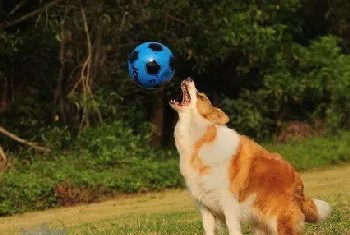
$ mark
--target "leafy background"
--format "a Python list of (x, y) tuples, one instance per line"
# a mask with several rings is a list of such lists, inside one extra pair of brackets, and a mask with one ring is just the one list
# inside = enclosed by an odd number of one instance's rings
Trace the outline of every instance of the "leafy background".
[[(207, 93), (214, 104), (225, 110), (231, 119), (229, 126), (282, 152), (299, 170), (349, 160), (348, 150), (350, 121), (350, 111), (349, 2), (342, 0), (329, 1), (303, 0), (268, 1), (264, 0), (199, 0), (195, 1), (183, 0), (156, 1), (140, 0), (101, 0), (97, 1), (49, 0), (29, 1), (0, 1), (0, 126), (25, 139), (49, 147), (52, 151), (47, 154), (17, 143), (6, 135), (0, 135), (0, 144), (7, 152), (8, 162), (0, 183), (0, 215), (6, 215), (26, 211), (93, 201), (118, 193), (144, 192), (171, 187), (182, 187), (183, 183), (178, 171), (177, 155), (173, 148), (173, 129), (177, 117), (167, 104), (169, 100), (180, 93), (178, 86), (182, 79), (191, 76), (201, 90)], [(127, 75), (126, 59), (134, 47), (145, 41), (159, 41), (170, 47), (176, 56), (176, 74), (171, 83), (163, 89), (151, 91), (138, 88)], [(303, 138), (317, 136), (309, 140)]]

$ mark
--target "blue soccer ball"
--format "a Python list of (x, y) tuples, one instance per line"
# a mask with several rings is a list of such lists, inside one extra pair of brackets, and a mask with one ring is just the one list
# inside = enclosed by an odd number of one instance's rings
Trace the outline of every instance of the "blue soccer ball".
[(128, 69), (130, 77), (139, 85), (144, 88), (157, 88), (171, 80), (175, 72), (174, 64), (175, 58), (173, 54), (168, 47), (158, 42), (146, 42), (139, 45), (130, 53), (128, 61)]

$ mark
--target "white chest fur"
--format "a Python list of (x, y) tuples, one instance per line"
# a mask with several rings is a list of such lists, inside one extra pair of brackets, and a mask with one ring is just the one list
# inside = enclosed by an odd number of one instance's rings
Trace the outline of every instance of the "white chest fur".
[(186, 182), (191, 193), (195, 199), (216, 214), (219, 215), (223, 214), (222, 201), (223, 197), (229, 193), (228, 189), (229, 189), (228, 185), (227, 168), (225, 167), (215, 167), (210, 169), (212, 174), (203, 176), (196, 175), (192, 177), (186, 177), (185, 175)]
[(207, 127), (203, 127), (198, 130), (181, 122), (176, 126), (175, 133), (176, 146), (180, 155), (180, 166), (181, 172), (185, 179), (188, 187), (193, 197), (206, 207), (217, 214), (222, 214), (223, 204), (222, 200), (230, 194), (229, 189), (229, 180), (228, 169), (233, 155), (234, 155), (239, 144), (239, 136), (235, 131), (230, 129), (225, 126), (216, 126), (217, 130), (215, 138), (212, 142), (205, 144), (199, 149), (198, 156), (204, 165), (209, 167), (210, 169), (209, 173), (205, 175), (200, 175), (198, 169), (192, 168), (190, 161), (194, 149), (194, 145), (199, 138), (205, 133)]

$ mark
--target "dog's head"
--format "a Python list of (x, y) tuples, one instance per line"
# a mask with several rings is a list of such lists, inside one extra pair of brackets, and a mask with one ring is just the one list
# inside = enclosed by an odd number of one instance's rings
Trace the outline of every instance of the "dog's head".
[(195, 86), (194, 81), (190, 78), (186, 78), (181, 84), (182, 93), (183, 93), (182, 101), (180, 102), (173, 100), (170, 101), (170, 106), (181, 115), (182, 114), (188, 114), (193, 120), (208, 122), (212, 124), (219, 125), (224, 125), (228, 123), (229, 117), (220, 109), (213, 106), (212, 105), (208, 97), (203, 93), (198, 92)]

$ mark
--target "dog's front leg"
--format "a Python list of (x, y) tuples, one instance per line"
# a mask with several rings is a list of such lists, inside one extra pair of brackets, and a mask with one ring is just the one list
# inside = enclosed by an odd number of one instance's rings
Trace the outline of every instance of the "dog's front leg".
[(239, 205), (237, 201), (231, 200), (230, 201), (226, 201), (224, 207), (224, 213), (227, 227), (230, 235), (242, 235), (241, 228), (241, 223), (240, 225), (241, 219), (241, 215)]
[(202, 216), (203, 226), (205, 233), (205, 235), (215, 235), (216, 225), (215, 218), (213, 214), (207, 209), (202, 205), (199, 205)]

